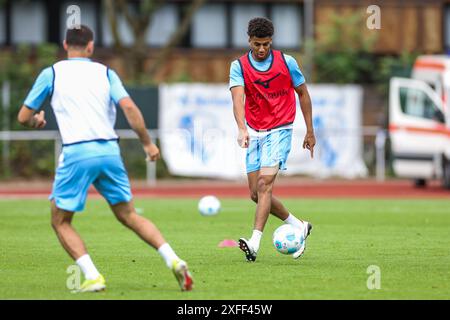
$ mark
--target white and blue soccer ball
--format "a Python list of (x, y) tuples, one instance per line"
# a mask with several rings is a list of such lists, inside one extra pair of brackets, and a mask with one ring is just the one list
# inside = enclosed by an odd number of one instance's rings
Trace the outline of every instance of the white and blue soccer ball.
[(214, 196), (210, 195), (201, 198), (198, 204), (198, 209), (200, 213), (204, 216), (210, 216), (215, 215), (219, 213), (221, 209), (221, 204), (218, 198)]
[(273, 234), (273, 244), (277, 251), (283, 254), (292, 254), (299, 250), (302, 246), (304, 241), (304, 234), (302, 229), (294, 227), (289, 224), (284, 224), (276, 229)]

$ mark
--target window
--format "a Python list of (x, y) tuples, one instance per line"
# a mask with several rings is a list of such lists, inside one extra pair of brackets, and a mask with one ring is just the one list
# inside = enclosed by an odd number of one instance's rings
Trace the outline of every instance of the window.
[(147, 33), (147, 44), (154, 46), (162, 46), (166, 44), (169, 40), (173, 33), (176, 29), (179, 22), (178, 17), (177, 7), (174, 5), (165, 5), (154, 13), (149, 29)]
[(251, 4), (237, 4), (232, 6), (231, 14), (232, 34), (232, 46), (237, 47), (248, 47), (248, 34), (247, 36), (248, 23), (252, 18), (260, 16), (266, 16), (265, 9), (263, 5)]
[(224, 4), (211, 4), (209, 5), (205, 5), (199, 9), (194, 17), (192, 25), (192, 45), (195, 47), (227, 47), (227, 28), (226, 24), (227, 20), (226, 15), (226, 8)]
[(408, 88), (402, 87), (404, 88), (400, 88), (400, 100), (402, 112), (408, 115), (432, 120), (441, 122), (445, 122), (443, 113), (440, 111), (436, 105), (424, 91), (418, 89)]
[[(176, 29), (178, 22), (178, 15), (176, 5), (165, 5), (153, 14), (151, 22), (146, 37), (146, 42), (148, 45), (159, 46), (165, 45), (170, 38), (172, 34)], [(128, 46), (132, 44), (134, 40), (133, 32), (126, 19), (123, 15), (119, 15), (117, 22), (117, 26), (119, 35), (125, 46)], [(103, 13), (102, 22), (102, 26), (103, 46), (112, 46), (114, 42), (109, 21), (106, 13)]]
[[(125, 46), (133, 44), (134, 38), (133, 33), (124, 16), (120, 15), (117, 20), (117, 27), (120, 38)], [(106, 12), (103, 12), (102, 19), (102, 37), (103, 41), (102, 45), (107, 46), (105, 47), (110, 47), (114, 45), (114, 41), (108, 17)]]
[(450, 51), (450, 6), (447, 5), (445, 8), (444, 15), (444, 45), (448, 54)]
[(94, 39), (97, 39), (96, 34), (97, 36), (96, 19), (95, 4), (91, 2), (81, 1), (76, 2), (72, 1), (66, 1), (61, 3), (60, 12), (60, 41), (64, 40), (67, 27), (67, 19), (70, 17), (67, 13), (67, 8), (71, 5), (76, 5), (80, 7), (81, 20), (81, 24), (87, 25), (94, 33)]
[(39, 1), (14, 1), (12, 4), (12, 44), (27, 43), (36, 44), (44, 42), (47, 40), (46, 34), (47, 26), (47, 21), (44, 3)]
[(275, 3), (271, 5), (251, 4), (238, 4), (232, 5), (231, 16), (231, 45), (234, 47), (248, 47), (248, 37), (247, 35), (248, 21), (255, 17), (266, 17), (273, 21), (275, 32), (273, 42), (274, 47), (282, 49), (285, 48), (298, 48), (302, 41), (302, 16), (299, 4), (283, 4)]
[(273, 43), (275, 47), (280, 48), (295, 48), (299, 46), (301, 42), (302, 29), (301, 18), (300, 14), (299, 7), (295, 5), (285, 4), (279, 5), (273, 5), (271, 12), (271, 16), (274, 26), (275, 30), (275, 34), (273, 39)]
[(5, 44), (6, 40), (6, 20), (5, 11), (4, 9), (0, 7), (0, 45)]

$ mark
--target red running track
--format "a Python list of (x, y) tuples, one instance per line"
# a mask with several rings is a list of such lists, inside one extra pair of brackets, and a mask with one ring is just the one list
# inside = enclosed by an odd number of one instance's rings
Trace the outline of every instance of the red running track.
[[(450, 190), (443, 189), (436, 180), (424, 188), (416, 188), (411, 181), (399, 180), (386, 181), (381, 183), (371, 180), (343, 181), (320, 181), (296, 178), (294, 179), (279, 179), (274, 188), (274, 195), (281, 197), (308, 198), (404, 198), (409, 199), (413, 198), (428, 199), (450, 199)], [(202, 180), (194, 181), (160, 181), (156, 187), (148, 187), (142, 182), (132, 182), (132, 191), (134, 196), (141, 198), (176, 198), (180, 197), (195, 198), (210, 194), (227, 198), (249, 198), (249, 193), (246, 181), (235, 182), (209, 181)], [(33, 183), (24, 182), (22, 183), (8, 183), (0, 185), (0, 198), (35, 198), (47, 197), (51, 191), (51, 182)], [(95, 190), (91, 188), (90, 195), (99, 196)]]

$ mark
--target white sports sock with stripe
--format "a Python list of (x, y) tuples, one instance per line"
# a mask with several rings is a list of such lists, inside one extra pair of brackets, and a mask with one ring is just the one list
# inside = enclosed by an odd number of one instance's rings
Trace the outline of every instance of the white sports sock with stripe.
[(262, 236), (262, 232), (258, 230), (254, 229), (251, 238), (249, 239), (249, 243), (252, 248), (257, 252), (259, 250), (261, 238)]
[(168, 243), (164, 243), (163, 245), (158, 248), (158, 253), (161, 255), (165, 262), (168, 268), (172, 268), (173, 262), (174, 261), (181, 260), (176, 254), (169, 244)]
[(98, 278), (100, 274), (99, 273), (88, 254), (85, 254), (76, 260), (77, 265), (80, 267), (84, 275), (87, 280), (94, 280)]
[(290, 213), (287, 219), (283, 221), (287, 224), (289, 224), (295, 227), (302, 229), (304, 225), (303, 221), (301, 220), (300, 220)]

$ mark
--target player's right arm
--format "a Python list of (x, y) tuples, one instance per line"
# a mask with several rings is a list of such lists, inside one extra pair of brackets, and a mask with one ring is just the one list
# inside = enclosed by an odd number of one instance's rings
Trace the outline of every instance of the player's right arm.
[(143, 116), (139, 108), (127, 93), (118, 75), (112, 70), (108, 70), (108, 76), (111, 88), (111, 97), (116, 104), (120, 106), (130, 126), (138, 136), (140, 141), (147, 156), (146, 160), (154, 161), (160, 158), (160, 152), (158, 147), (152, 142), (147, 130)]
[(45, 115), (44, 111), (38, 111), (47, 97), (53, 89), (53, 82), (54, 76), (53, 71), (51, 67), (45, 69), (40, 73), (35, 82), (32, 88), (28, 94), (18, 114), (17, 119), (20, 124), (26, 127), (39, 129), (43, 128), (46, 124)]
[(245, 121), (245, 109), (244, 98), (245, 94), (244, 87), (244, 80), (242, 76), (242, 72), (239, 64), (236, 60), (231, 64), (230, 71), (230, 90), (232, 95), (233, 107), (234, 116), (238, 127), (238, 143), (242, 148), (247, 148), (249, 144), (249, 136)]
[(236, 86), (232, 88), (231, 87), (231, 91), (233, 103), (233, 110), (235, 119), (239, 130), (238, 135), (238, 142), (241, 147), (247, 148), (249, 144), (249, 136), (245, 121), (244, 95), (244, 87), (240, 86)]

